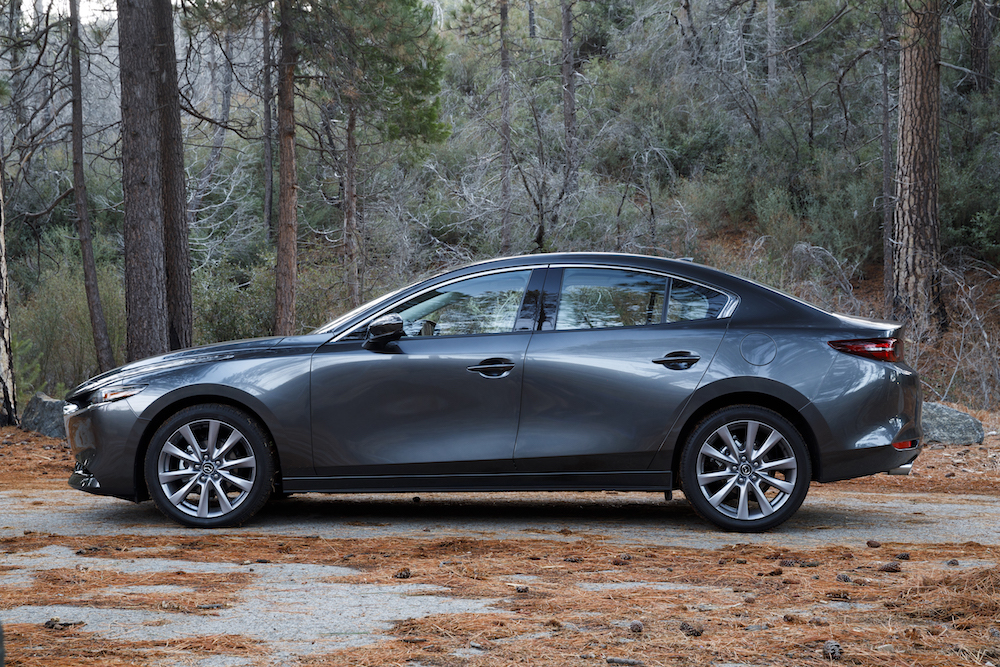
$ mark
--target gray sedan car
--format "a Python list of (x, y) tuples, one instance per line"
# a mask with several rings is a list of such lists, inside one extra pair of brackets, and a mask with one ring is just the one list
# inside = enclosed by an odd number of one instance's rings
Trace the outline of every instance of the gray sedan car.
[(811, 480), (826, 482), (883, 472), (906, 473), (920, 450), (920, 388), (917, 374), (903, 362), (899, 324), (831, 314), (752, 282), (690, 262), (629, 254), (571, 254), (522, 256), (478, 263), (425, 280), (366, 304), (310, 334), (217, 344), (138, 361), (87, 381), (67, 395), (67, 429), (76, 464), (69, 484), (80, 490), (138, 501), (150, 498), (164, 514), (183, 525), (210, 528), (244, 523), (275, 493), (564, 490), (682, 491), (700, 515), (726, 530), (764, 531), (788, 519), (804, 500)]

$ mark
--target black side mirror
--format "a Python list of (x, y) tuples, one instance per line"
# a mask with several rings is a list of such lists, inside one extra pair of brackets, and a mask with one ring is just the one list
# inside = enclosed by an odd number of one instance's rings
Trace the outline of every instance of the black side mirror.
[(387, 344), (400, 338), (404, 335), (403, 320), (398, 314), (392, 313), (380, 317), (371, 322), (368, 326), (367, 331), (367, 337), (363, 345), (364, 349), (375, 350), (383, 350)]

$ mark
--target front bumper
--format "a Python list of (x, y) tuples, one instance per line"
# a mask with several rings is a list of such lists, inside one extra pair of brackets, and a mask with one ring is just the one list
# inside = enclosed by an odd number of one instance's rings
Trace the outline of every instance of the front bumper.
[(137, 461), (136, 448), (129, 444), (129, 434), (133, 432), (138, 419), (126, 400), (117, 402), (81, 407), (69, 403), (64, 410), (64, 420), (69, 446), (75, 460), (74, 469), (67, 483), (73, 488), (95, 494), (112, 496), (135, 501), (140, 497), (136, 485)]

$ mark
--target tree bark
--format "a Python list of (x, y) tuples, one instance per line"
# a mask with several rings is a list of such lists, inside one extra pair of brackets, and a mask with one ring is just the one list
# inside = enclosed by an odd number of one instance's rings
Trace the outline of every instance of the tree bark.
[(881, 66), (881, 144), (882, 166), (882, 215), (884, 312), (890, 317), (893, 310), (894, 258), (892, 239), (893, 232), (894, 198), (891, 127), (890, 86), (889, 72), (891, 33), (897, 17), (886, 0), (880, 12), (881, 32), (880, 54)]
[(357, 211), (357, 152), (356, 129), (357, 110), (353, 103), (349, 102), (346, 138), (343, 213), (343, 231), (345, 280), (350, 306), (355, 307), (361, 304), (361, 293), (359, 243), (360, 238)]
[(161, 117), (160, 148), (164, 224), (164, 239), (169, 349), (174, 350), (191, 347), (193, 343), (193, 315), (191, 281), (191, 267), (184, 164), (176, 51), (174, 41), (172, 6), (170, 0), (155, 0), (156, 48), (157, 55), (159, 112)]
[(5, 243), (6, 231), (4, 192), (3, 187), (3, 172), (0, 170), (0, 426), (15, 425), (17, 421), (17, 410), (9, 309), (9, 290)]
[(263, 208), (264, 226), (268, 240), (274, 235), (273, 208), (273, 166), (272, 143), (273, 136), (272, 103), (273, 96), (272, 73), (273, 65), (272, 58), (270, 2), (264, 4), (262, 12), (262, 44), (264, 59), (264, 64), (262, 73), (263, 121), (263, 167), (264, 185)]
[(168, 334), (161, 167), (161, 115), (158, 108), (157, 53), (151, 46), (157, 43), (155, 11), (151, 4), (134, 0), (117, 0), (119, 24), (122, 125), (122, 181), (124, 200), (125, 290), (127, 329), (127, 358), (131, 361), (166, 352), (168, 348)]
[(970, 20), (971, 54), (971, 68), (975, 74), (973, 81), (974, 89), (979, 92), (987, 92), (991, 86), (990, 49), (992, 42), (995, 19), (986, 0), (972, 0)]
[(767, 0), (767, 49), (768, 53), (767, 60), (767, 93), (769, 97), (773, 97), (777, 91), (777, 35), (776, 16), (777, 12), (776, 5), (776, 0)]
[(72, 112), (71, 125), (73, 164), (74, 196), (77, 216), (77, 230), (81, 248), (85, 289), (99, 369), (103, 372), (110, 370), (116, 365), (100, 297), (95, 257), (93, 252), (84, 169), (82, 102), (82, 83), (79, 41), (79, 0), (70, 0), (71, 46), (70, 52)]
[(511, 65), (507, 34), (508, 28), (508, 0), (500, 0), (500, 50), (501, 66), (500, 99), (501, 108), (500, 135), (502, 157), (501, 168), (500, 198), (501, 214), (501, 255), (508, 255), (511, 250), (511, 213), (512, 205), (511, 182), (512, 155), (511, 140), (511, 110), (510, 91)]
[(939, 65), (941, 21), (940, 0), (914, 0), (905, 16), (901, 39), (898, 140), (897, 144), (896, 193), (893, 223), (893, 316), (910, 321), (927, 319), (936, 323), (940, 330), (947, 328), (948, 320), (941, 294), (939, 271), (940, 250), (938, 206), (939, 172), (939, 141), (941, 98)]
[(293, 335), (295, 328), (295, 297), (297, 273), (297, 184), (295, 150), (294, 76), (298, 53), (294, 40), (293, 21), (293, 0), (279, 0), (280, 13), (278, 29), (280, 44), (278, 95), (279, 165), (279, 207), (276, 267), (275, 333), (282, 336)]
[(574, 44), (573, 7), (576, 0), (561, 0), (562, 24), (562, 87), (564, 130), (564, 139), (566, 147), (565, 182), (564, 191), (568, 196), (576, 192), (578, 183), (578, 136), (576, 110)]

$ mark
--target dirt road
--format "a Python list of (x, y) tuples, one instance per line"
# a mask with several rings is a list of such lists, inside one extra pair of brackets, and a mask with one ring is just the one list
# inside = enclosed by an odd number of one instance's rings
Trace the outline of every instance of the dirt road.
[(7, 633), (8, 665), (197, 665), (227, 667), (250, 665), (507, 665), (811, 665), (828, 664), (837, 642), (845, 665), (1000, 665), (1000, 474), (994, 441), (981, 448), (945, 448), (922, 455), (915, 478), (880, 478), (814, 487), (796, 518), (764, 536), (721, 533), (698, 519), (681, 498), (667, 503), (657, 494), (547, 494), (380, 496), (297, 496), (270, 504), (248, 527), (219, 531), (191, 531), (167, 522), (149, 503), (139, 505), (77, 493), (63, 486), (68, 459), (58, 443), (3, 432), (0, 463), (9, 473), (0, 481), (0, 615)]

